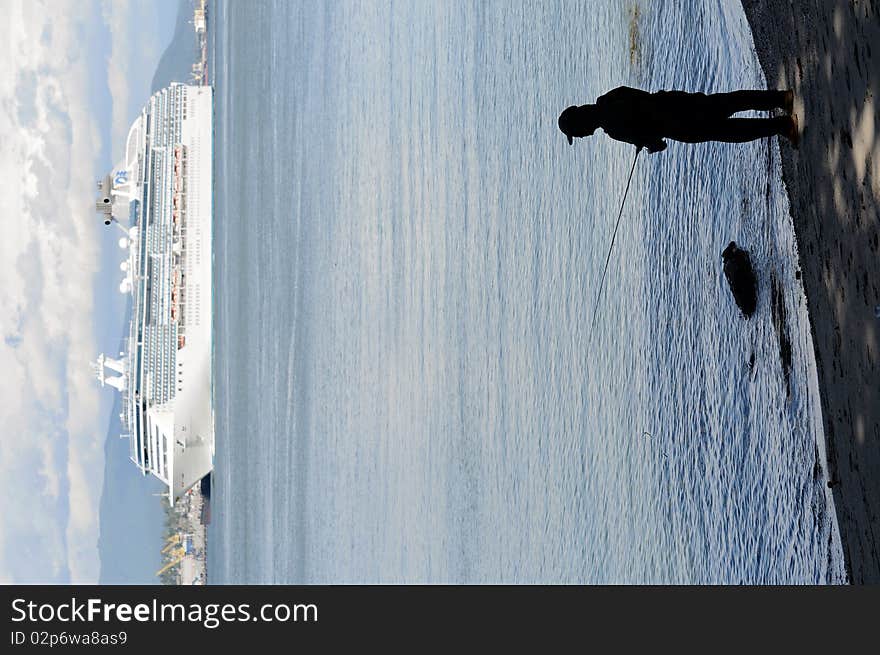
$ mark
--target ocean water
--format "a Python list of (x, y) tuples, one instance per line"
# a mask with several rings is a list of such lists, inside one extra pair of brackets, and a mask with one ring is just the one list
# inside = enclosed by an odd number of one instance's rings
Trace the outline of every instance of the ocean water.
[[(814, 357), (776, 139), (733, 146), (670, 144), (667, 152), (639, 157), (592, 338), (590, 331), (599, 278), (635, 149), (599, 134), (569, 147), (555, 124), (559, 112), (621, 85), (711, 91), (766, 87), (739, 2), (348, 2), (217, 2), (212, 11), (215, 114), (215, 398), (217, 451), (208, 579), (214, 583), (500, 582), (620, 583), (817, 583), (846, 581), (842, 553), (827, 477)], [(749, 322), (741, 318), (722, 275), (720, 253), (731, 239), (749, 250), (759, 275), (759, 310)], [(792, 367), (786, 384), (772, 308), (771, 276), (786, 310), (780, 329), (791, 338)]]

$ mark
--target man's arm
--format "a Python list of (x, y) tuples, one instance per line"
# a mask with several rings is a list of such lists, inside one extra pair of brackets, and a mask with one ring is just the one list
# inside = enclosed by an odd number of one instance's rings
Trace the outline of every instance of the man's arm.
[(667, 144), (661, 137), (645, 133), (644, 131), (628, 129), (628, 127), (614, 126), (607, 126), (603, 128), (607, 135), (616, 140), (634, 145), (638, 149), (646, 148), (652, 154), (666, 150)]

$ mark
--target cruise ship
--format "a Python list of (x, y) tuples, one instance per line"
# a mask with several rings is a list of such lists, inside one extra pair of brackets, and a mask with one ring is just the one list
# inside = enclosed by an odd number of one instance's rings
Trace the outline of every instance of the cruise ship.
[(131, 321), (123, 350), (115, 358), (102, 353), (92, 367), (101, 385), (111, 386), (122, 394), (122, 423), (130, 445), (130, 459), (144, 475), (152, 474), (168, 486), (168, 497), (171, 504), (213, 470), (214, 426), (211, 386), (212, 346), (212, 131), (213, 96), (211, 87), (175, 83), (153, 95), (128, 132), (122, 162), (98, 183), (97, 209), (106, 224), (122, 231), (118, 244), (123, 251), (121, 292), (131, 295)]

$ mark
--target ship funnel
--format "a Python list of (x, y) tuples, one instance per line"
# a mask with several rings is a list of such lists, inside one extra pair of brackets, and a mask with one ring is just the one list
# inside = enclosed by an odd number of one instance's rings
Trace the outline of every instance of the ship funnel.
[(99, 181), (97, 187), (98, 193), (95, 207), (97, 212), (104, 216), (104, 224), (109, 226), (112, 220), (112, 206), (113, 202), (112, 193), (112, 182), (109, 174)]

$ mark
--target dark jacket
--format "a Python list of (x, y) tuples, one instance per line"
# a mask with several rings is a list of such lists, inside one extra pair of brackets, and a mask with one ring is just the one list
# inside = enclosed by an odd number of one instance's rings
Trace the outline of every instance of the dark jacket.
[(677, 91), (661, 91), (653, 93), (621, 86), (599, 97), (596, 102), (599, 126), (612, 138), (646, 148), (652, 152), (657, 152), (667, 147), (662, 138), (677, 138), (690, 128), (688, 123), (703, 121), (707, 99), (706, 94)]

